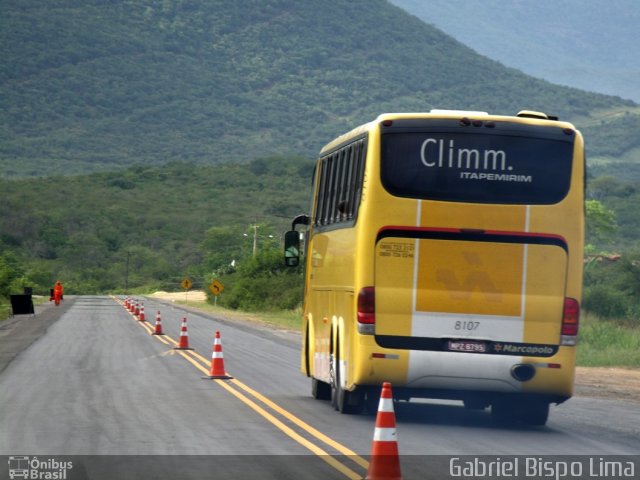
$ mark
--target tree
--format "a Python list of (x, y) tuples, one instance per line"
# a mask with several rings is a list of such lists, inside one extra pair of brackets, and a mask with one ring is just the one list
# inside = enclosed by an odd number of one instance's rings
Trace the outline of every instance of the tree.
[(12, 253), (5, 253), (0, 256), (0, 297), (8, 298), (14, 289), (17, 288), (19, 281), (23, 276), (24, 272), (17, 259)]
[(607, 208), (599, 200), (587, 200), (585, 204), (586, 212), (586, 243), (593, 249), (596, 245), (601, 246), (611, 241), (618, 228), (615, 212)]
[(284, 265), (283, 256), (280, 249), (272, 248), (265, 248), (260, 250), (255, 257), (247, 257), (239, 266), (236, 272), (222, 279), (225, 286), (225, 296), (222, 304), (233, 308), (254, 311), (277, 310), (290, 310), (299, 307), (302, 301), (304, 284), (303, 267), (291, 268)]
[(204, 263), (206, 270), (210, 272), (228, 268), (233, 262), (239, 260), (248, 254), (250, 250), (243, 237), (243, 231), (241, 227), (235, 226), (216, 226), (208, 229), (205, 234), (205, 238), (201, 244), (201, 248), (205, 253)]

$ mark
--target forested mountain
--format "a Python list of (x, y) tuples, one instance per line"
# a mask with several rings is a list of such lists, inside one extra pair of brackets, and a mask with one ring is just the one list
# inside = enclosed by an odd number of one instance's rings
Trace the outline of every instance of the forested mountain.
[[(252, 235), (259, 233), (259, 246), (274, 246), (294, 215), (307, 210), (312, 164), (309, 159), (332, 137), (385, 111), (422, 111), (434, 108), (472, 109), (510, 115), (524, 108), (549, 112), (575, 122), (585, 135), (591, 175), (615, 171), (620, 176), (640, 178), (640, 107), (631, 101), (554, 85), (490, 60), (385, 0), (48, 0), (3, 0), (0, 4), (0, 299), (28, 284), (44, 291), (57, 276), (63, 277), (70, 293), (96, 293), (130, 288), (174, 290), (186, 274), (201, 282), (228, 267), (232, 260), (252, 261)], [(611, 204), (623, 224), (611, 245), (627, 247), (640, 237), (635, 210), (640, 185), (605, 178), (595, 191), (605, 207)], [(267, 268), (262, 282), (273, 290), (273, 270)], [(278, 254), (271, 250), (270, 265), (280, 265)], [(296, 305), (299, 295), (279, 304)]]
[(640, 101), (640, 49), (636, 48), (640, 18), (640, 3), (636, 0), (547, 0), (525, 1), (485, 0), (480, 1), (460, 0), (389, 0), (394, 4), (404, 8), (426, 22), (434, 25), (484, 55), (529, 74), (555, 83)]
[(176, 161), (210, 164), (247, 161), (275, 154), (314, 155), (328, 139), (385, 111), (415, 111), (443, 108), (484, 110), (509, 115), (523, 108), (546, 111), (576, 122), (578, 127), (605, 132), (586, 147), (604, 152), (603, 158), (635, 160), (636, 142), (612, 143), (606, 132), (612, 130), (626, 138), (636, 138), (637, 105), (619, 98), (587, 93), (532, 78), (480, 55), (428, 24), (383, 0), (115, 0), (4, 0), (0, 6), (0, 177), (64, 174), (111, 170), (132, 165), (158, 165)]

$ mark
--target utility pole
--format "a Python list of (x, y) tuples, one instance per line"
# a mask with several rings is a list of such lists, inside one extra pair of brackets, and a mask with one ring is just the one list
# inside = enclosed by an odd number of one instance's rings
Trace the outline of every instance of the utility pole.
[[(256, 257), (257, 253), (257, 243), (259, 235), (258, 234), (258, 229), (260, 225), (256, 223), (252, 225), (250, 225), (250, 228), (253, 228), (253, 241), (252, 254), (254, 258)], [(265, 237), (260, 237), (263, 238), (267, 238), (271, 239), (275, 237), (272, 235), (268, 235)], [(243, 236), (248, 238), (249, 236), (246, 232)]]
[(255, 224), (252, 226), (254, 230), (253, 241), (253, 257), (255, 257), (257, 252), (257, 232), (258, 226), (259, 225)]

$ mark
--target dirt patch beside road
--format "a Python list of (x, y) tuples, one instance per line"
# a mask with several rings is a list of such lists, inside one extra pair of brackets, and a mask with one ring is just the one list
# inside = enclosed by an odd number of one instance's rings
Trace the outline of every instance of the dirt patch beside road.
[(640, 403), (640, 369), (622, 368), (590, 367), (577, 367), (576, 371), (575, 392), (578, 395), (635, 401)]
[(191, 290), (187, 292), (174, 292), (156, 291), (148, 297), (171, 301), (175, 302), (177, 300), (181, 301), (185, 301), (185, 299), (189, 301), (207, 301), (207, 296), (205, 292), (201, 290)]

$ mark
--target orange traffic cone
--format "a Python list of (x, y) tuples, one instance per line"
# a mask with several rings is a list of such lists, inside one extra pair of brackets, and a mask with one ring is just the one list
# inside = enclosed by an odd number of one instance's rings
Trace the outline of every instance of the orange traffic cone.
[(367, 473), (366, 480), (402, 480), (397, 442), (396, 424), (391, 386), (390, 382), (384, 382), (383, 385), (377, 415), (374, 435), (372, 444), (369, 468)]
[(208, 379), (229, 379), (234, 378), (226, 373), (224, 365), (224, 361), (221, 343), (220, 332), (216, 330), (215, 340), (214, 340), (212, 357), (210, 371), (209, 376), (203, 377), (201, 378)]
[(134, 315), (137, 316), (139, 315), (140, 311), (140, 302), (138, 301), (136, 301), (134, 311)]
[(180, 336), (179, 345), (173, 349), (182, 350), (192, 350), (194, 349), (189, 347), (188, 335), (187, 326), (187, 320), (185, 316), (182, 322)]
[(153, 334), (154, 335), (164, 335), (162, 328), (160, 311), (158, 311), (156, 317), (155, 330)]
[(127, 309), (128, 309), (128, 304), (129, 300), (128, 297), (125, 297), (125, 299), (123, 303), (124, 308)]
[(138, 320), (143, 322), (145, 321), (145, 317), (144, 306), (145, 305), (141, 304), (140, 309), (140, 311), (139, 315)]

